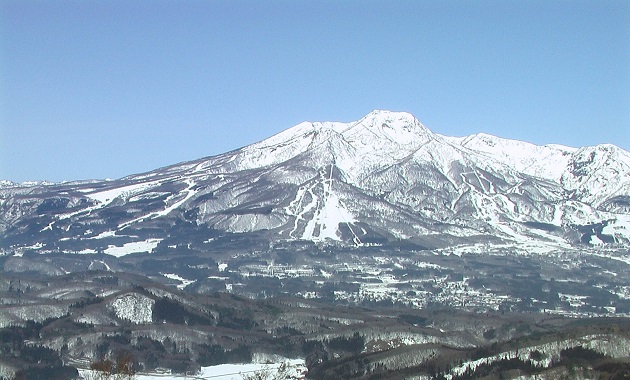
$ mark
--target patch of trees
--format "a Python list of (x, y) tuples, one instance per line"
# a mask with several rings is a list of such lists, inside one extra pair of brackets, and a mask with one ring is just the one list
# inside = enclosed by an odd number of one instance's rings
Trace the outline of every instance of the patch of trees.
[(230, 308), (225, 308), (221, 307), (219, 310), (219, 320), (217, 324), (219, 326), (237, 330), (250, 330), (259, 325), (253, 320), (250, 312), (245, 311), (241, 312), (236, 309)]
[(496, 337), (496, 329), (492, 328), (490, 329), (485, 331), (483, 334), (484, 339), (489, 340), (495, 339)]
[(260, 346), (264, 348), (264, 352), (267, 352), (280, 355), (286, 357), (294, 357), (301, 354), (305, 356), (309, 353), (304, 353), (303, 349), (305, 341), (303, 334), (296, 330), (298, 333), (279, 335), (269, 339), (266, 339), (260, 343)]
[(160, 366), (164, 366), (161, 362), (166, 354), (166, 350), (162, 342), (146, 337), (137, 337), (137, 343), (132, 347), (136, 352), (139, 361), (141, 360), (145, 370), (152, 370)]
[(35, 322), (31, 320), (26, 321), (25, 326), (10, 326), (0, 329), (0, 347), (6, 348), (5, 345), (13, 346), (14, 345), (21, 346), (25, 340), (38, 338), (42, 329), (46, 326), (55, 321), (59, 318), (49, 318), (42, 322)]
[(115, 228), (124, 221), (130, 219), (130, 215), (125, 207), (112, 207), (110, 208), (106, 208), (99, 210), (98, 214), (101, 218), (105, 220), (105, 225), (110, 228)]
[(324, 346), (322, 342), (317, 340), (305, 340), (302, 344), (302, 351), (305, 356), (305, 362), (306, 366), (310, 369), (318, 364), (328, 360), (328, 355)]
[(547, 223), (535, 222), (531, 221), (527, 221), (523, 223), (525, 226), (550, 232), (554, 232), (559, 230), (560, 228), (552, 224)]
[[(354, 354), (350, 355), (345, 355), (339, 358), (333, 359), (331, 357), (321, 358), (315, 361), (307, 359), (306, 363), (309, 370), (309, 378), (318, 379), (337, 379), (366, 378), (367, 374), (373, 371), (376, 367), (372, 365), (369, 358), (363, 354)], [(391, 377), (382, 377), (384, 378), (392, 378)]]
[(258, 294), (257, 295), (258, 298), (266, 298), (276, 296), (280, 294), (280, 290), (282, 287), (282, 281), (277, 278), (273, 277), (251, 276), (248, 280), (245, 286), (240, 289), (245, 292)]
[(112, 343), (125, 346), (130, 344), (131, 342), (131, 337), (130, 330), (129, 332), (122, 334), (118, 334), (106, 337), (107, 341), (108, 341)]
[(30, 367), (17, 371), (14, 378), (16, 380), (29, 380), (33, 379), (48, 380), (62, 380), (77, 379), (79, 376), (78, 370), (74, 367), (62, 365), (63, 366), (36, 366)]
[(574, 362), (584, 362), (586, 363), (595, 361), (601, 359), (605, 357), (604, 355), (593, 350), (592, 349), (584, 348), (581, 346), (577, 346), (562, 350), (560, 353), (561, 361)]
[(288, 326), (284, 326), (277, 328), (275, 331), (277, 335), (284, 336), (300, 336), (305, 334), (302, 332), (292, 327)]
[(8, 327), (0, 330), (0, 357), (13, 363), (19, 368), (15, 375), (15, 380), (38, 379), (62, 380), (78, 378), (78, 373), (76, 368), (64, 365), (58, 352), (47, 347), (38, 345), (27, 345), (25, 342), (30, 339), (37, 338), (44, 324), (28, 321), (25, 327)]
[(143, 337), (141, 336), (137, 338), (137, 343), (133, 346), (139, 351), (148, 351), (163, 352), (167, 352), (162, 342), (156, 340), (149, 337)]
[(124, 379), (126, 378), (131, 379), (136, 372), (137, 365), (132, 354), (126, 351), (120, 351), (116, 356), (115, 361), (108, 359), (92, 362), (89, 368), (104, 374), (108, 378), (115, 374), (117, 379)]
[(204, 316), (193, 313), (189, 311), (180, 303), (167, 297), (158, 298), (153, 306), (152, 316), (154, 321), (159, 322), (166, 322), (176, 324), (201, 325), (214, 325), (215, 321), (209, 316)]
[(189, 244), (181, 245), (182, 240), (190, 243), (190, 247), (195, 249), (199, 252), (198, 248), (206, 244), (204, 242), (211, 238), (216, 238), (222, 235), (220, 231), (210, 228), (204, 224), (198, 225), (196, 222), (196, 217), (195, 212), (191, 211), (182, 215), (186, 220), (179, 219), (175, 221), (175, 224), (171, 226), (159, 226), (152, 235), (154, 237), (165, 237), (154, 250), (155, 254), (161, 255), (174, 251), (168, 246), (177, 245), (176, 251), (179, 253), (186, 251), (193, 252), (188, 248)]
[(600, 378), (607, 379), (626, 379), (630, 377), (630, 362), (626, 361), (608, 360), (604, 360), (597, 365), (593, 368), (600, 373)]
[(139, 370), (150, 371), (160, 367), (169, 369), (175, 373), (184, 373), (188, 371), (196, 371), (198, 365), (194, 363), (191, 357), (191, 353), (188, 349), (179, 347), (174, 340), (167, 338), (162, 342), (156, 340), (149, 337), (137, 337), (135, 344), (131, 345), (132, 341), (131, 336), (124, 333), (107, 338), (97, 346), (97, 354), (101, 362), (109, 360), (113, 363), (116, 363), (121, 354), (131, 356), (133, 359), (134, 370)]
[(126, 348), (130, 346), (132, 337), (130, 330), (124, 330), (119, 333), (112, 335), (106, 335), (102, 336), (101, 340), (96, 346), (96, 357), (103, 360), (109, 356), (113, 352), (117, 352), (126, 350)]
[[(535, 366), (529, 360), (523, 361), (517, 358), (499, 360), (491, 363), (484, 363), (474, 368), (469, 368), (462, 374), (452, 378), (459, 380), (475, 379), (490, 376), (497, 376), (501, 378), (502, 374), (512, 371), (517, 370), (521, 373), (528, 375), (533, 375), (542, 372), (546, 370)], [(607, 357), (593, 350), (580, 346), (565, 349), (560, 352), (560, 361), (554, 364), (551, 368), (561, 367), (565, 367), (569, 369), (569, 373), (574, 373), (575, 368), (593, 368)], [(541, 351), (532, 351), (530, 355), (531, 359), (539, 361), (545, 356)], [(482, 352), (476, 349), (473, 353), (472, 358), (484, 357), (488, 356), (491, 352)], [(612, 367), (614, 372), (624, 366), (618, 366), (616, 362)]]
[(198, 356), (197, 363), (202, 366), (210, 366), (228, 363), (249, 363), (252, 359), (252, 353), (250, 348), (241, 344), (236, 348), (229, 350), (224, 349), (221, 345), (200, 344), (198, 347)]
[(468, 368), (464, 373), (459, 376), (453, 376), (453, 379), (461, 380), (476, 379), (492, 375), (497, 373), (500, 379), (501, 373), (514, 370), (518, 370), (528, 375), (535, 373), (540, 370), (528, 361), (523, 361), (517, 358), (512, 358), (510, 359), (503, 359), (487, 364), (485, 363), (481, 364), (475, 368)]
[(96, 277), (92, 280), (96, 283), (100, 283), (106, 285), (119, 285), (119, 280), (118, 276), (102, 276), (100, 277)]
[(325, 363), (320, 370), (315, 372), (313, 378), (318, 379), (339, 379), (362, 378), (369, 372), (369, 359), (364, 357), (358, 358), (353, 357), (347, 360), (343, 360), (340, 362), (329, 362)]
[(118, 369), (121, 358), (126, 360), (126, 362), (130, 362), (129, 358), (133, 359), (131, 368), (135, 371), (140, 370), (148, 371), (153, 370), (159, 367), (170, 369), (173, 373), (184, 373), (188, 371), (196, 371), (198, 365), (194, 363), (191, 357), (191, 352), (185, 348), (181, 349), (177, 346), (176, 342), (167, 338), (162, 342), (146, 337), (138, 337), (136, 343), (132, 345), (130, 336), (124, 333), (104, 338), (96, 347), (96, 356), (98, 359), (93, 363), (92, 368), (102, 372), (104, 374), (115, 374), (120, 373)]
[(199, 370), (199, 365), (194, 362), (191, 358), (189, 354), (178, 354), (174, 355), (170, 355), (164, 358), (160, 362), (160, 367), (168, 368), (174, 373), (182, 373), (195, 372)]
[(63, 363), (57, 352), (47, 347), (41, 346), (24, 346), (20, 348), (19, 357), (20, 359), (29, 363), (44, 363), (53, 366), (59, 366)]
[(470, 357), (469, 355), (470, 360), (477, 360), (482, 358), (491, 356), (497, 353), (498, 351), (498, 346), (497, 344), (493, 344), (489, 346), (481, 346), (474, 349), (470, 352)]
[(302, 350), (305, 357), (305, 363), (309, 371), (309, 376), (316, 379), (341, 378), (350, 378), (365, 375), (368, 371), (369, 360), (362, 355), (361, 353), (365, 347), (365, 337), (356, 332), (351, 337), (338, 337), (330, 339), (304, 341), (302, 345)]
[(537, 361), (540, 361), (545, 358), (545, 355), (541, 352), (537, 350), (534, 350), (530, 352), (530, 359)]
[(70, 198), (47, 198), (37, 206), (37, 213), (40, 214), (51, 211), (57, 211), (66, 208), (70, 201)]
[(358, 333), (360, 332), (356, 332), (350, 337), (339, 337), (333, 338), (327, 342), (328, 347), (333, 350), (339, 351), (343, 351), (353, 353), (360, 353), (365, 347), (365, 338)]
[(85, 308), (85, 307), (90, 305), (99, 303), (105, 300), (101, 297), (97, 296), (81, 300), (70, 304), (69, 307), (72, 308)]
[(402, 314), (397, 318), (401, 321), (408, 324), (416, 326), (425, 326), (427, 323), (428, 319), (425, 317), (409, 314)]

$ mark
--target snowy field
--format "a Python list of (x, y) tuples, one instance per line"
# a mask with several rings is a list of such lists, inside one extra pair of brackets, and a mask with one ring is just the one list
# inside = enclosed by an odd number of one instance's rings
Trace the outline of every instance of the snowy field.
[[(183, 380), (187, 379), (192, 380), (198, 379), (225, 380), (244, 380), (257, 374), (264, 374), (267, 378), (272, 379), (277, 373), (282, 363), (261, 364), (253, 363), (248, 364), (225, 364), (208, 367), (202, 367), (200, 372), (194, 375), (172, 374), (144, 374), (140, 373), (135, 375), (134, 379), (139, 380)], [(294, 359), (286, 362), (287, 368), (286, 374), (288, 379), (302, 379), (306, 370), (303, 359)], [(87, 379), (97, 378), (95, 371), (79, 369), (81, 376)]]

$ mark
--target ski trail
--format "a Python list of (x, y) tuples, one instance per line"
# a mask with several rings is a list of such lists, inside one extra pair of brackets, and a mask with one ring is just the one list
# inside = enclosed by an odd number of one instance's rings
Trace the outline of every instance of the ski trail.
[[(309, 238), (313, 238), (313, 234), (316, 226), (316, 222), (318, 213), (316, 212), (311, 220), (306, 224), (304, 232), (302, 236), (302, 239), (308, 240)], [(309, 188), (308, 191), (312, 198), (311, 202), (308, 204), (298, 216), (299, 219), (304, 219), (302, 216), (311, 210), (316, 206), (318, 202), (318, 198), (316, 196), (313, 192), (313, 188), (317, 185), (315, 184)]]
[[(190, 189), (193, 187), (194, 183), (191, 178), (185, 181), (187, 185), (187, 189), (183, 191), (187, 194), (185, 194), (182, 199), (174, 203), (170, 206), (167, 206), (163, 211), (155, 212), (145, 215), (139, 217), (123, 223), (118, 226), (119, 229), (125, 228), (133, 224), (158, 217), (166, 215), (172, 211), (180, 206), (191, 198), (196, 192)], [(168, 197), (165, 203), (166, 203), (174, 197), (175, 195)]]
[(296, 197), (285, 209), (287, 214), (290, 215), (295, 216), (293, 229), (289, 233), (289, 237), (294, 238), (293, 234), (297, 231), (299, 222), (302, 218), (302, 214), (304, 213), (304, 210), (298, 214), (296, 213), (300, 208), (306, 192), (306, 188), (300, 187), (297, 192)]

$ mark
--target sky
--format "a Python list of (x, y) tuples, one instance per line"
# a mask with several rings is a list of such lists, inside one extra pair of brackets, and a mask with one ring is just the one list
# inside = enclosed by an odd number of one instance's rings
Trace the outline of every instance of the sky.
[(449, 136), (463, 136), (481, 132), (542, 145), (551, 143), (578, 147), (609, 142), (630, 151), (630, 1), (580, 0), (467, 1), (435, 0), (384, 1), (364, 0), (215, 0), (211, 1), (141, 0), (0, 0), (0, 179), (15, 181), (40, 180), (54, 181), (115, 178), (217, 154), (251, 144), (305, 121), (356, 121), (374, 109), (410, 112), (432, 131)]

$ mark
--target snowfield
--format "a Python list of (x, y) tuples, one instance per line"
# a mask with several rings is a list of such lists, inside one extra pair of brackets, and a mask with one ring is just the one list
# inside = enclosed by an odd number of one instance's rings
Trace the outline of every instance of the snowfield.
[[(207, 367), (202, 367), (199, 373), (192, 375), (160, 373), (155, 373), (151, 374), (141, 373), (136, 374), (135, 379), (140, 380), (173, 380), (196, 379), (229, 380), (242, 380), (249, 376), (266, 374), (271, 378), (270, 376), (278, 373), (282, 365), (286, 366), (287, 370), (282, 373), (286, 374), (285, 380), (303, 379), (306, 372), (306, 368), (303, 359), (294, 359), (279, 363), (260, 364), (256, 363), (242, 364), (225, 364)], [(92, 370), (80, 369), (80, 375), (88, 379), (96, 373)]]
[(106, 249), (104, 251), (106, 254), (118, 257), (133, 253), (139, 253), (143, 252), (148, 253), (152, 251), (159, 243), (162, 239), (152, 238), (154, 239), (148, 239), (144, 241), (127, 243), (121, 246), (117, 246), (111, 245)]

